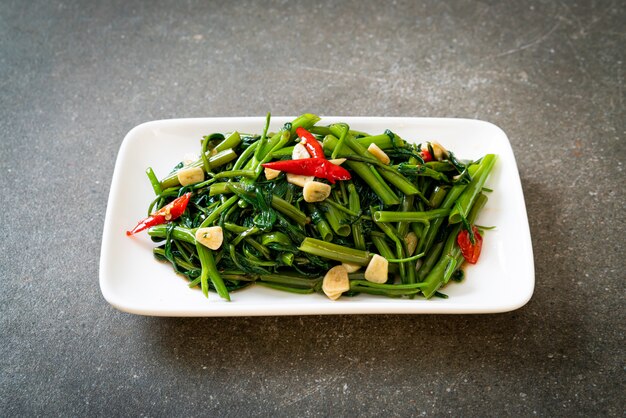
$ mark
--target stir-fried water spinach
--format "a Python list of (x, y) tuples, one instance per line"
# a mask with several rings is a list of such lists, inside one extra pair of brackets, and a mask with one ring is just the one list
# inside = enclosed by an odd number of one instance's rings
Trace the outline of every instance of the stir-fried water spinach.
[(277, 131), (269, 134), (269, 114), (262, 134), (214, 133), (202, 138), (198, 160), (181, 162), (160, 181), (150, 167), (146, 171), (156, 196), (149, 206), (148, 216), (127, 234), (132, 235), (145, 229), (157, 245), (154, 249), (155, 258), (171, 263), (174, 271), (189, 278), (189, 287), (200, 287), (206, 296), (210, 289), (230, 301), (230, 292), (255, 284), (278, 290), (301, 294), (323, 292), (331, 299), (363, 293), (393, 297), (447, 297), (438, 291), (451, 280), (461, 281), (463, 262), (477, 262), (483, 239), (474, 221), (487, 200), (484, 185), (497, 157), (490, 153), (475, 161), (462, 160), (436, 142), (410, 143), (391, 131), (371, 134), (354, 130), (344, 122), (321, 126), (317, 115), (303, 114)]

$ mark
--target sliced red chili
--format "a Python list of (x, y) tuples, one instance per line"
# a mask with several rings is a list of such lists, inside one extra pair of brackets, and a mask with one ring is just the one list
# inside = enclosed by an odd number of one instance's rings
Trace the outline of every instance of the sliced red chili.
[(333, 184), (338, 180), (347, 180), (351, 179), (350, 173), (345, 169), (340, 166), (334, 164), (323, 158), (308, 158), (297, 160), (285, 160), (262, 164), (263, 167), (282, 171), (293, 174), (318, 177), (326, 179)]
[(433, 158), (431, 154), (428, 150), (422, 150), (420, 153), (421, 156), (424, 161), (425, 162), (429, 162), (433, 160)]
[(125, 233), (129, 236), (142, 231), (150, 227), (162, 224), (180, 217), (184, 212), (191, 196), (191, 191), (181, 196), (139, 222), (132, 230)]
[(301, 142), (306, 148), (312, 158), (325, 158), (322, 145), (319, 142), (311, 133), (302, 127), (298, 127), (296, 130), (296, 134), (301, 138)]
[(461, 252), (466, 261), (472, 264), (474, 264), (478, 261), (481, 251), (483, 239), (478, 230), (475, 226), (472, 226), (472, 230), (474, 235), (474, 243), (471, 242), (471, 238), (468, 230), (464, 229), (458, 234), (457, 238), (457, 242), (461, 250)]

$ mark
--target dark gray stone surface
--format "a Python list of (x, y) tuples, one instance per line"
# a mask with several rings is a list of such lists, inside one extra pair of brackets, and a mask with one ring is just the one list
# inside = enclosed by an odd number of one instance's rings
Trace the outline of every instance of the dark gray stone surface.
[[(624, 76), (626, 7), (623, 2), (433, 2), (231, 2), (30, 2), (0, 1), (0, 182), (2, 238), (0, 242), (0, 415), (74, 416), (333, 415), (574, 416), (624, 416), (624, 332), (625, 137)], [(115, 157), (125, 133), (137, 124), (154, 119), (203, 116), (264, 115), (269, 109), (276, 115), (294, 114), (470, 117), (492, 121), (507, 132), (517, 156), (533, 238), (537, 282), (534, 296), (525, 308), (506, 314), (477, 316), (370, 316), (164, 319), (135, 316), (116, 311), (99, 295), (98, 272), (101, 233)]]

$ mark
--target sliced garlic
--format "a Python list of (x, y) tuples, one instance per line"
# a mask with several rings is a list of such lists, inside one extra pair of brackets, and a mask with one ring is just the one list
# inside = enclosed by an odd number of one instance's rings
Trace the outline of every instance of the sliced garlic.
[(198, 183), (204, 180), (204, 170), (200, 167), (189, 167), (178, 170), (177, 175), (178, 180), (182, 186), (186, 186)]
[(310, 181), (304, 184), (303, 191), (303, 196), (305, 201), (310, 203), (323, 201), (330, 195), (331, 191), (331, 186), (327, 184), (315, 181)]
[(196, 241), (205, 246), (213, 250), (216, 250), (220, 248), (223, 242), (223, 229), (219, 226), (200, 228), (196, 231), (195, 236)]
[(335, 292), (337, 293), (327, 294), (326, 294), (328, 298), (334, 301), (338, 299), (342, 296), (343, 292)]
[(384, 164), (388, 164), (390, 163), (390, 159), (386, 153), (377, 145), (375, 143), (371, 143), (369, 147), (368, 146), (368, 151), (377, 159)]
[(300, 143), (299, 143), (294, 146), (294, 148), (292, 152), (292, 159), (295, 160), (310, 158), (311, 158), (310, 154), (309, 153), (304, 145)]
[(280, 173), (280, 171), (278, 170), (273, 169), (269, 168), (264, 168), (264, 173), (267, 180), (271, 180), (277, 177)]
[(431, 141), (421, 145), (421, 150), (425, 151), (424, 150), (428, 151), (428, 145), (429, 143), (432, 148), (433, 152), (433, 158), (439, 161), (443, 160), (447, 158), (448, 154), (447, 150), (439, 143), (435, 141)]
[(408, 256), (412, 256), (417, 246), (417, 235), (413, 232), (409, 232), (405, 237), (404, 239), (406, 244), (407, 250), (407, 254)]
[(357, 264), (347, 263), (343, 262), (342, 265), (346, 269), (348, 273), (353, 273), (357, 271), (361, 268), (361, 266)]
[(308, 176), (300, 175), (289, 173), (287, 173), (286, 176), (287, 181), (292, 184), (296, 185), (300, 187), (304, 187), (307, 183), (312, 181), (314, 180), (314, 176)]
[(431, 142), (431, 145), (433, 149), (435, 155), (433, 156), (439, 161), (443, 160), (447, 158), (447, 151), (442, 145), (437, 142)]
[(365, 279), (371, 282), (376, 283), (385, 283), (388, 279), (388, 261), (383, 257), (377, 254), (374, 254), (368, 265), (364, 274)]
[(332, 164), (339, 165), (343, 164), (346, 160), (346, 158), (338, 158), (336, 159), (332, 159), (328, 161), (332, 163)]
[(324, 277), (322, 285), (322, 289), (324, 292), (330, 299), (335, 300), (339, 298), (343, 292), (349, 291), (350, 287), (348, 273), (345, 267), (341, 265), (337, 265), (329, 270)]

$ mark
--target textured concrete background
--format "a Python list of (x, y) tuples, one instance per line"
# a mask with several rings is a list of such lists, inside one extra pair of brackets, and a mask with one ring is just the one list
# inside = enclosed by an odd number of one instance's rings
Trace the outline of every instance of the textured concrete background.
[[(624, 330), (625, 143), (624, 76), (626, 7), (623, 2), (477, 2), (288, 2), (116, 2), (20, 1), (0, 1), (0, 197), (0, 415), (111, 415), (148, 416), (335, 415), (574, 416), (621, 415), (625, 413)], [(125, 134), (136, 124), (155, 119), (202, 116), (264, 115), (269, 109), (276, 115), (292, 115), (307, 111), (327, 115), (437, 116), (486, 119), (500, 126), (509, 136), (518, 160), (534, 244), (537, 283), (534, 297), (526, 307), (508, 314), (477, 316), (369, 316), (169, 319), (140, 317), (118, 312), (102, 299), (98, 285), (98, 265), (103, 219), (117, 150)]]

